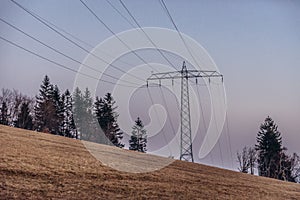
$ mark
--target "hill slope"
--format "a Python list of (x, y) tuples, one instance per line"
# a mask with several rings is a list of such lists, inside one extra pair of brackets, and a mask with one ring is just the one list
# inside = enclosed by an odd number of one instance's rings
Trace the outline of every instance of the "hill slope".
[[(207, 166), (199, 164), (176, 161), (167, 167), (155, 172), (134, 174), (117, 171), (103, 165), (92, 156), (88, 152), (80, 141), (52, 135), (8, 127), (0, 125), (0, 199), (8, 199), (12, 198), (23, 199), (42, 199), (49, 198), (72, 199), (114, 199), (118, 198), (139, 199), (193, 199), (197, 198), (204, 199), (300, 199), (300, 185), (271, 179), (244, 174), (222, 169)], [(124, 151), (132, 156), (135, 152)]]

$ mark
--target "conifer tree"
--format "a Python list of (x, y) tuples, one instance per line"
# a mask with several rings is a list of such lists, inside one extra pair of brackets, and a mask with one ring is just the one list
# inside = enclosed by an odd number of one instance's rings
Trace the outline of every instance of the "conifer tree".
[(73, 114), (74, 120), (78, 133), (78, 139), (85, 139), (81, 136), (84, 135), (81, 133), (85, 130), (82, 129), (83, 117), (82, 118), (84, 110), (83, 105), (83, 99), (82, 95), (81, 90), (77, 87), (74, 92), (73, 95)]
[(265, 122), (260, 126), (260, 130), (257, 136), (257, 141), (256, 148), (258, 155), (258, 160), (257, 158), (258, 166), (258, 171), (260, 176), (262, 176), (274, 178), (278, 178), (280, 157), (281, 157), (282, 151), (283, 150), (282, 145), (281, 133), (278, 130), (278, 128), (274, 121), (268, 116), (265, 120)]
[(73, 102), (74, 110), (74, 119), (78, 132), (79, 130), (80, 139), (90, 141), (94, 141), (94, 135), (96, 131), (95, 129), (96, 125), (96, 123), (93, 116), (93, 103), (91, 95), (87, 87), (82, 95), (80, 88), (76, 88), (73, 96), (74, 98), (74, 104)]
[(135, 124), (132, 129), (132, 133), (131, 137), (129, 141), (129, 149), (132, 150), (141, 152), (145, 152), (147, 151), (146, 147), (147, 141), (146, 129), (145, 131), (144, 126), (142, 122), (139, 117), (138, 117), (136, 121), (135, 120)]
[(121, 141), (123, 137), (123, 132), (121, 131), (117, 122), (118, 115), (116, 111), (117, 107), (115, 106), (115, 102), (113, 98), (110, 93), (107, 93), (103, 99), (97, 97), (94, 105), (95, 109), (95, 114), (98, 122), (101, 128), (109, 142), (118, 147), (123, 148), (124, 146), (125, 145), (121, 143)]
[(19, 114), (18, 115), (16, 122), (16, 127), (25, 129), (32, 130), (33, 126), (33, 119), (30, 113), (29, 102), (23, 102), (21, 105), (21, 110)]
[(43, 81), (39, 91), (39, 95), (37, 96), (36, 97), (36, 103), (34, 109), (35, 114), (34, 118), (35, 128), (37, 131), (48, 132), (55, 134), (57, 134), (57, 117), (56, 104), (53, 98), (54, 90), (53, 86), (50, 82), (50, 78), (46, 75)]
[(73, 114), (73, 107), (72, 96), (68, 89), (62, 96), (63, 108), (63, 112), (62, 131), (62, 135), (66, 137), (75, 138), (77, 139), (78, 138), (77, 131), (75, 125)]
[(55, 110), (55, 127), (52, 128), (55, 129), (55, 133), (59, 135), (63, 135), (63, 129), (64, 123), (63, 125), (64, 115), (64, 103), (62, 97), (62, 96), (60, 93), (60, 91), (57, 85), (56, 84), (53, 88), (53, 93), (51, 98), (54, 104)]

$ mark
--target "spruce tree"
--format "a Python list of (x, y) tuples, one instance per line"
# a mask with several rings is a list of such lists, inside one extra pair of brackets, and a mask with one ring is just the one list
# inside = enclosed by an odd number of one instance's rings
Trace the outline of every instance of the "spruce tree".
[(55, 123), (53, 128), (56, 134), (61, 135), (63, 135), (63, 130), (64, 108), (64, 103), (62, 97), (62, 96), (60, 93), (60, 91), (57, 85), (56, 84), (53, 88), (53, 93), (51, 98), (54, 104), (55, 110), (55, 114), (54, 119), (55, 117)]
[(35, 114), (34, 118), (35, 128), (37, 131), (48, 132), (53, 134), (57, 134), (58, 129), (57, 128), (57, 115), (56, 104), (53, 98), (54, 90), (53, 86), (50, 82), (50, 78), (46, 75), (43, 81), (39, 91), (39, 94), (40, 95), (36, 96), (36, 103), (34, 109)]
[(94, 141), (94, 135), (93, 135), (96, 131), (96, 123), (93, 116), (93, 103), (91, 95), (87, 87), (82, 95), (80, 88), (76, 88), (73, 96), (74, 98), (74, 104), (73, 102), (74, 110), (74, 119), (78, 132), (79, 130), (80, 139), (90, 141)]
[(72, 96), (68, 89), (67, 89), (63, 95), (62, 94), (63, 112), (62, 131), (62, 135), (66, 137), (75, 138), (77, 139), (78, 138), (77, 131), (75, 125), (73, 113)]
[(83, 114), (84, 122), (83, 126), (85, 130), (86, 139), (90, 141), (92, 141), (94, 140), (95, 128), (95, 123), (93, 115), (93, 101), (91, 95), (91, 94), (88, 88), (86, 88), (83, 94), (83, 106), (84, 110)]
[(18, 115), (16, 122), (16, 127), (25, 129), (32, 130), (33, 126), (33, 119), (30, 113), (29, 102), (23, 102), (21, 105), (21, 110)]
[(110, 93), (107, 93), (103, 99), (101, 97), (99, 100), (98, 96), (94, 105), (95, 109), (95, 114), (98, 122), (101, 128), (109, 142), (118, 147), (123, 148), (124, 146), (125, 145), (121, 143), (121, 141), (123, 137), (123, 132), (121, 131), (117, 122), (118, 115), (116, 111), (117, 107), (116, 108), (115, 103), (116, 103)]
[(81, 136), (84, 135), (81, 133), (85, 130), (82, 129), (83, 120), (84, 121), (82, 116), (83, 116), (84, 109), (83, 106), (83, 99), (82, 95), (81, 90), (77, 87), (74, 92), (73, 95), (73, 115), (75, 124), (77, 128), (78, 134), (78, 139), (85, 139)]
[(265, 120), (265, 122), (260, 126), (260, 130), (257, 136), (257, 141), (256, 148), (258, 155), (258, 160), (257, 158), (258, 166), (258, 171), (260, 176), (262, 176), (274, 178), (278, 178), (279, 170), (280, 159), (282, 152), (283, 148), (282, 147), (282, 141), (281, 134), (278, 130), (278, 128), (274, 121), (268, 116)]
[[(107, 122), (105, 121), (103, 116), (102, 109), (103, 103), (104, 103), (102, 99), (97, 96), (95, 101), (94, 104), (94, 118), (96, 119), (99, 126), (97, 126), (96, 137), (95, 142), (108, 145), (110, 144), (110, 140), (106, 137), (104, 130), (103, 132), (104, 127)], [(101, 128), (102, 126), (103, 128), (103, 129)]]
[(147, 141), (146, 129), (145, 131), (144, 126), (142, 122), (139, 117), (138, 117), (136, 121), (135, 120), (135, 124), (132, 129), (132, 133), (131, 137), (129, 141), (129, 149), (132, 150), (141, 152), (145, 152), (147, 151), (146, 147)]

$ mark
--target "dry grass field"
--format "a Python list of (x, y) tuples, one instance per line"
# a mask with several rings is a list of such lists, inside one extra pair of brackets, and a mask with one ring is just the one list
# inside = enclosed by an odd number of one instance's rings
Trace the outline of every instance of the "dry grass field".
[[(296, 184), (260, 177), (249, 175), (199, 164), (176, 161), (167, 167), (157, 171), (146, 173), (139, 173), (135, 174), (122, 172), (117, 171), (103, 165), (92, 156), (86, 149), (83, 144), (79, 141), (58, 136), (2, 126), (0, 126), (0, 199), (273, 199), (300, 199), (300, 184)], [(138, 153), (122, 150), (124, 155), (128, 154), (132, 157)], [(147, 154), (142, 158), (147, 160)], [(114, 151), (115, 147), (110, 150)]]

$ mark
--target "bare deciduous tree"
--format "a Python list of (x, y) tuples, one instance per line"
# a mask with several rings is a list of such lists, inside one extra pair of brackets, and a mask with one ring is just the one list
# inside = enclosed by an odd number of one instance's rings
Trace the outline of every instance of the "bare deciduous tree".
[(239, 171), (244, 173), (248, 173), (249, 165), (249, 161), (248, 148), (245, 146), (242, 151), (242, 153), (238, 152), (237, 153), (237, 158), (239, 163), (239, 167), (238, 169)]
[(249, 169), (251, 174), (254, 174), (254, 171), (256, 159), (256, 152), (254, 148), (245, 146), (240, 154), (240, 152), (237, 152), (237, 157), (239, 164), (239, 171), (244, 173), (248, 173)]

